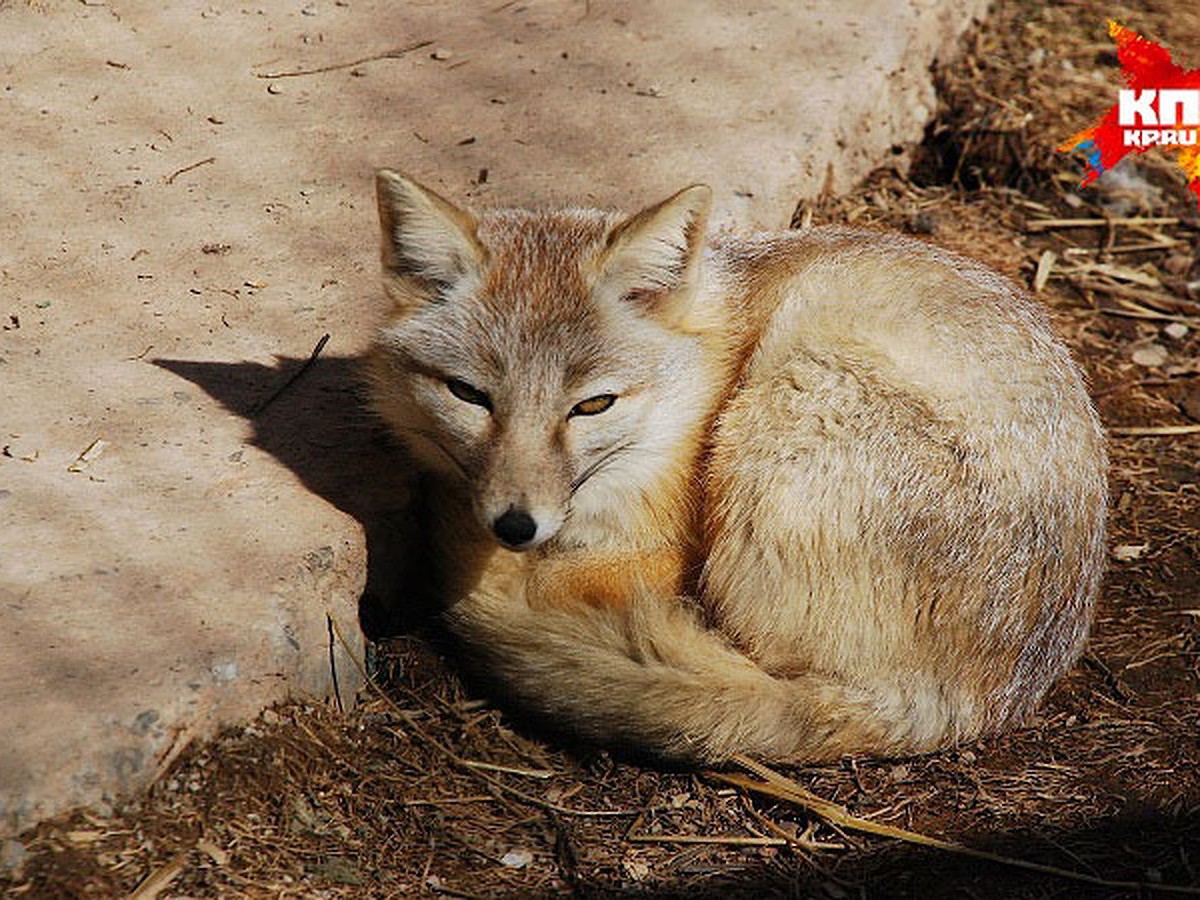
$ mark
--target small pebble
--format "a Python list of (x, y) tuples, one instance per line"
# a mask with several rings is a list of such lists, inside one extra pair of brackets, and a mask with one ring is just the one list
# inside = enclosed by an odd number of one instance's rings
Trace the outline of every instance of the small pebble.
[(443, 48), (438, 48), (431, 54), (431, 58), (435, 60), (442, 61), (448, 60), (452, 58), (453, 54), (449, 49)]
[(936, 216), (928, 210), (922, 210), (910, 216), (907, 223), (910, 233), (924, 235), (933, 235), (937, 230), (938, 223)]
[(1136, 349), (1131, 356), (1134, 363), (1146, 367), (1157, 367), (1162, 365), (1168, 360), (1168, 352), (1161, 344), (1153, 343)]
[(638, 882), (643, 880), (650, 876), (650, 868), (648, 864), (643, 861), (636, 859), (626, 859), (622, 861), (622, 867), (627, 875), (634, 881)]
[(1121, 562), (1129, 562), (1142, 558), (1146, 553), (1149, 548), (1148, 544), (1124, 544), (1115, 546), (1112, 550), (1112, 554), (1113, 558)]
[(532, 854), (529, 850), (523, 849), (515, 849), (509, 851), (502, 856), (500, 861), (503, 866), (510, 868), (523, 868), (528, 866), (532, 862), (533, 858)]
[(1171, 338), (1177, 340), (1181, 339), (1189, 333), (1189, 329), (1187, 325), (1179, 322), (1172, 322), (1165, 326), (1163, 330), (1166, 335)]

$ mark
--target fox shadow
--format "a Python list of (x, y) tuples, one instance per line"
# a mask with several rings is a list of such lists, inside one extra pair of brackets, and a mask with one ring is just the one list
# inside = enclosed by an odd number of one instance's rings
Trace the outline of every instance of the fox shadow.
[(360, 522), (365, 535), (366, 584), (359, 603), (360, 628), (371, 641), (424, 629), (438, 611), (423, 540), (421, 493), (415, 467), (375, 419), (366, 400), (361, 359), (348, 357), (277, 358), (274, 366), (257, 363), (155, 359), (154, 364), (200, 387), (230, 412), (245, 419), (252, 427), (249, 443), (265, 451), (291, 470), (308, 489)]
[[(365, 637), (374, 644), (387, 646), (387, 639), (416, 634), (438, 654), (454, 655), (453, 669), (467, 687), (495, 700), (514, 723), (586, 758), (594, 753), (555, 721), (523, 710), (511, 702), (503, 685), (468, 654), (453, 653), (455, 646), (440, 617), (448, 604), (444, 574), (433, 567), (437, 557), (430, 539), (430, 510), (437, 496), (421, 479), (417, 468), (373, 413), (367, 400), (363, 361), (357, 356), (308, 358), (277, 357), (274, 366), (257, 363), (156, 359), (152, 363), (200, 387), (231, 413), (245, 419), (253, 429), (247, 442), (265, 451), (294, 473), (305, 487), (360, 522), (365, 536), (366, 582), (359, 603), (359, 625)], [(618, 757), (650, 763), (635, 753), (616, 750)], [(386, 665), (387, 653), (370, 656), (368, 662)], [(386, 687), (390, 680), (382, 671), (376, 673)]]

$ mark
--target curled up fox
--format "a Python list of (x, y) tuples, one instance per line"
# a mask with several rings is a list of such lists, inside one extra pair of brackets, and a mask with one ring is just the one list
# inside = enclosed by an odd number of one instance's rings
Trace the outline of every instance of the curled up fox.
[(928, 751), (1020, 723), (1080, 653), (1088, 631), (1105, 547), (1106, 457), (1102, 431), (1079, 371), (1038, 306), (1009, 281), (978, 263), (904, 237), (837, 227), (754, 235), (708, 234), (709, 188), (694, 185), (632, 216), (587, 209), (467, 211), (402, 175), (384, 170), (377, 177), (388, 315), (368, 356), (373, 405), (425, 474), (445, 617), (470, 664), (486, 672), (510, 701), (584, 740), (682, 763), (715, 763), (740, 752), (775, 761), (820, 762), (848, 754), (895, 755)]

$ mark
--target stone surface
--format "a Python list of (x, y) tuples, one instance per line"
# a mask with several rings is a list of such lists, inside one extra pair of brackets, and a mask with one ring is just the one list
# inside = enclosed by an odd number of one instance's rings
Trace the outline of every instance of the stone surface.
[[(69, 804), (107, 802), (152, 780), (189, 741), (289, 693), (327, 696), (335, 669), (347, 699), (358, 685), (326, 615), (359, 652), (358, 604), (365, 585), (388, 583), (386, 545), (404, 537), (404, 466), (378, 442), (354, 390), (353, 355), (364, 346), (375, 314), (377, 241), (370, 172), (379, 164), (400, 167), (455, 198), (477, 203), (643, 205), (695, 180), (714, 184), (722, 219), (773, 227), (786, 225), (797, 198), (848, 185), (916, 140), (935, 105), (928, 67), (986, 5), (980, 0), (812, 0), (798, 3), (574, 2), (389, 3), (378, 0), (253, 4), (0, 2), (0, 161), (0, 610), (0, 832), (11, 833)], [(272, 401), (326, 332), (332, 336), (316, 363)]]

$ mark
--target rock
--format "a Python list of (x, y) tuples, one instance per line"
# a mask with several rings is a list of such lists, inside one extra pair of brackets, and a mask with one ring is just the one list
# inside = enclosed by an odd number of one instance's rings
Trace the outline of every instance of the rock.
[(505, 853), (500, 860), (501, 864), (509, 868), (524, 868), (530, 865), (533, 860), (533, 855), (529, 850), (521, 848), (511, 850)]
[(1166, 348), (1156, 342), (1136, 348), (1131, 355), (1133, 362), (1143, 367), (1158, 367), (1166, 363), (1169, 357)]
[(650, 869), (649, 865), (640, 859), (632, 858), (628, 858), (622, 861), (622, 867), (628, 877), (635, 882), (639, 882), (644, 880), (650, 876)]
[(1123, 544), (1113, 547), (1111, 553), (1114, 559), (1120, 562), (1128, 562), (1140, 559), (1145, 555), (1149, 548), (1149, 544), (1141, 544), (1135, 545)]

